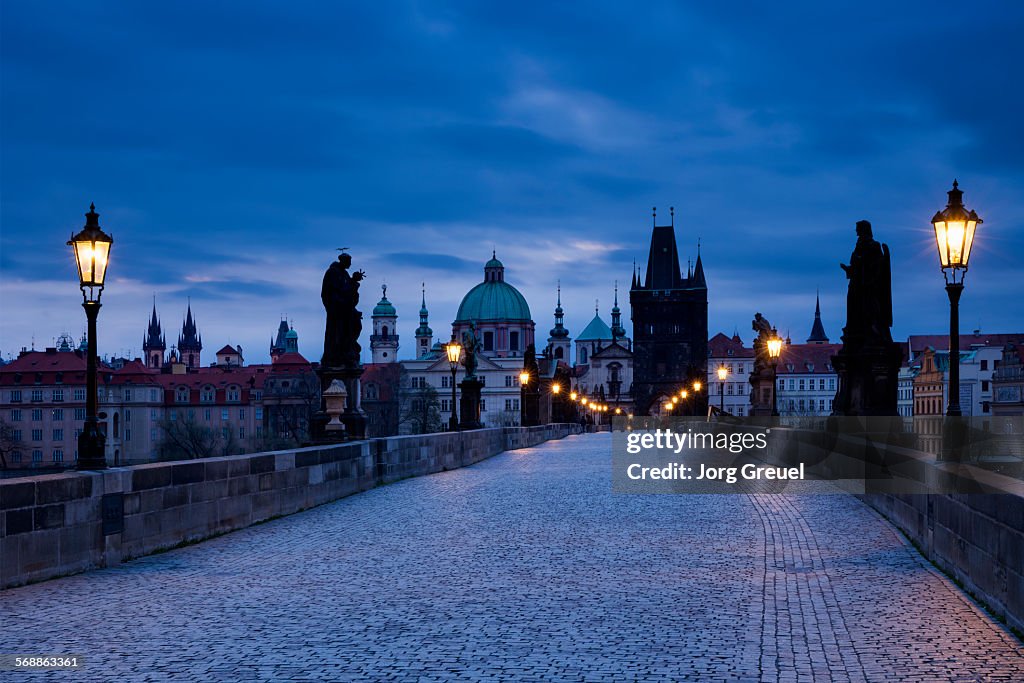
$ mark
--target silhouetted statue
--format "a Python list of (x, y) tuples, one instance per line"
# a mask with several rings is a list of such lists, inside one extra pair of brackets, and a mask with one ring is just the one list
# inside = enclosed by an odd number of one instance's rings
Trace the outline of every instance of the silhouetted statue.
[(833, 414), (848, 416), (897, 416), (898, 374), (902, 359), (902, 348), (892, 341), (890, 329), (892, 322), (891, 268), (889, 248), (873, 238), (871, 224), (863, 219), (856, 224), (857, 242), (848, 264), (840, 264), (848, 279), (847, 318), (842, 337), (843, 346), (831, 360), (838, 377), (838, 386), (833, 405)]
[(475, 324), (471, 322), (468, 329), (463, 333), (462, 344), (464, 351), (464, 365), (466, 372), (466, 379), (475, 379), (475, 371), (478, 365), (477, 358), (477, 354), (483, 348), (476, 334)]
[(889, 247), (874, 240), (870, 222), (863, 220), (856, 223), (858, 239), (848, 265), (840, 264), (849, 280), (847, 303), (847, 322), (843, 336), (844, 342), (856, 345), (876, 345), (892, 342), (890, 330), (892, 323), (891, 278)]
[(325, 367), (341, 367), (356, 368), (360, 365), (359, 361), (361, 348), (358, 342), (362, 327), (362, 314), (356, 309), (359, 299), (358, 289), (360, 281), (364, 279), (365, 273), (361, 270), (351, 274), (347, 271), (351, 267), (352, 259), (350, 254), (344, 252), (338, 255), (338, 260), (330, 265), (323, 279), (321, 298), (326, 311), (326, 322), (324, 348), (321, 365)]

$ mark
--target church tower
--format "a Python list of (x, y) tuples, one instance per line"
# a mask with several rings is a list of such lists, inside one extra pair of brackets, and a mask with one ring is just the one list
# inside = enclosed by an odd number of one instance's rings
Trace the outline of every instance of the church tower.
[(555, 325), (550, 331), (550, 335), (548, 339), (548, 347), (551, 359), (562, 360), (568, 364), (570, 361), (570, 354), (571, 344), (569, 336), (569, 332), (564, 326), (564, 313), (560, 299), (560, 283), (559, 281), (557, 292), (557, 303), (554, 311)]
[(188, 368), (197, 368), (201, 367), (201, 359), (202, 341), (192, 314), (189, 301), (186, 317), (177, 344), (177, 349), (182, 363)]
[(373, 363), (392, 363), (397, 362), (397, 352), (399, 345), (398, 335), (396, 331), (397, 323), (397, 311), (385, 295), (387, 287), (385, 283), (382, 287), (382, 297), (372, 311), (372, 322), (373, 330), (370, 340), (370, 345)]
[(164, 364), (164, 354), (166, 350), (166, 341), (155, 309), (155, 296), (152, 313), (142, 347), (145, 359), (146, 366), (152, 368), (161, 368)]
[[(641, 415), (657, 412), (657, 402), (678, 392), (681, 387), (696, 380), (706, 381), (708, 330), (708, 291), (702, 260), (699, 252), (692, 272), (682, 277), (674, 228), (674, 208), (670, 225), (658, 226), (655, 219), (645, 277), (634, 274), (630, 297), (632, 311), (634, 366), (633, 386), (636, 414)], [(707, 396), (702, 393), (694, 414), (702, 414), (706, 408)]]
[(616, 280), (614, 294), (614, 302), (611, 315), (612, 319), (611, 329), (612, 335), (612, 341), (615, 342), (625, 337), (626, 332), (621, 323), (621, 310), (618, 304), (618, 286)]
[(420, 321), (419, 326), (415, 332), (416, 345), (415, 354), (415, 358), (420, 358), (430, 351), (433, 338), (433, 332), (428, 323), (428, 310), (425, 303), (425, 283), (422, 288), (421, 308), (419, 312)]
[(808, 344), (814, 344), (819, 345), (826, 344), (830, 341), (824, 330), (821, 319), (820, 304), (820, 296), (816, 295), (816, 304), (814, 320), (810, 335), (806, 340)]

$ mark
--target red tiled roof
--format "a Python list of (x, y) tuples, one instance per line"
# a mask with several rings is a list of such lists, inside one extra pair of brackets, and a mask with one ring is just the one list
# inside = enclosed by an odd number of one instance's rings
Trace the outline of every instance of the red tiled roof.
[[(14, 386), (31, 386), (37, 383), (35, 374), (40, 373), (40, 384), (57, 384), (56, 374), (62, 373), (61, 384), (85, 384), (87, 362), (85, 356), (79, 352), (59, 352), (55, 351), (32, 351), (24, 353), (7, 364), (0, 367), (0, 384)], [(20, 382), (15, 380), (20, 373)]]
[(271, 372), (276, 372), (283, 371), (292, 372), (305, 369), (312, 369), (312, 364), (298, 352), (287, 352), (273, 358), (270, 368)]
[(240, 354), (241, 352), (236, 348), (230, 345), (226, 345), (218, 351), (217, 351), (215, 355), (230, 354)]
[(744, 346), (741, 338), (737, 335), (730, 338), (722, 333), (718, 333), (708, 341), (709, 357), (716, 358), (754, 358), (754, 348)]
[[(1012, 341), (1019, 346), (1024, 344), (1024, 332), (1016, 333), (982, 334), (960, 334), (960, 350), (969, 350), (972, 345), (989, 346), (1003, 346)], [(921, 353), (929, 346), (937, 350), (949, 351), (949, 335), (939, 335), (910, 335), (908, 339), (912, 353), (916, 356)]]
[(783, 346), (777, 369), (779, 375), (794, 374), (830, 374), (834, 372), (831, 366), (831, 359), (843, 346), (839, 344), (792, 344)]
[[(378, 389), (376, 401), (391, 401), (394, 397), (394, 391), (398, 387), (401, 370), (400, 363), (371, 363), (364, 366), (364, 372), (360, 379), (360, 387), (365, 399), (367, 386), (374, 383)], [(445, 390), (442, 390), (442, 398)]]

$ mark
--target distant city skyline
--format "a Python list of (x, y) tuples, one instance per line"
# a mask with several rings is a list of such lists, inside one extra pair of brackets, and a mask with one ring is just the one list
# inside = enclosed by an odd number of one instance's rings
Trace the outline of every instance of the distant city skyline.
[[(324, 333), (319, 281), (339, 247), (350, 247), (356, 267), (366, 270), (361, 303), (366, 330), (383, 281), (398, 312), (402, 359), (410, 356), (424, 281), (432, 328), (444, 340), (463, 294), (480, 281), (493, 248), (529, 304), (540, 341), (548, 337), (559, 279), (567, 327), (575, 337), (593, 316), (595, 298), (607, 322), (616, 279), (628, 334), (631, 263), (646, 264), (652, 205), (665, 224), (672, 205), (683, 264), (701, 249), (709, 288), (709, 332), (739, 333), (749, 345), (755, 311), (801, 343), (809, 333), (818, 291), (825, 331), (837, 343), (844, 323), (846, 282), (838, 263), (850, 259), (856, 221), (866, 217), (893, 254), (894, 338), (947, 332), (948, 308), (929, 223), (957, 177), (967, 206), (983, 216), (961, 306), (962, 331), (1004, 332), (1021, 328), (1024, 316), (1020, 271), (1024, 244), (1024, 143), (1017, 128), (1024, 92), (1005, 86), (1005, 65), (1024, 61), (1024, 6), (937, 8), (926, 2), (847, 9), (810, 3), (735, 9), (656, 3), (638, 10), (615, 3), (592, 3), (584, 16), (571, 6), (324, 7), (320, 5), (254, 6), (237, 13), (197, 4), (130, 7), (102, 3), (0, 6), (0, 302), (0, 351), (5, 358), (33, 342), (41, 349), (64, 331), (78, 339), (85, 325), (67, 241), (93, 200), (115, 242), (99, 330), (100, 354), (138, 356), (154, 293), (169, 344), (180, 328), (189, 297), (209, 355), (226, 343), (243, 346), (247, 362), (263, 362), (281, 316), (294, 321), (304, 356), (318, 361)], [(963, 35), (985, 36), (968, 50), (937, 52), (934, 45), (963, 41)]]

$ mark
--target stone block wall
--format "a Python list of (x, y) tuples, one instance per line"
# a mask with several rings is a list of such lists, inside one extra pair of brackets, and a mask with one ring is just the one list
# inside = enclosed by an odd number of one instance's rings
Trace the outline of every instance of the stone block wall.
[(464, 467), (509, 449), (523, 448), (582, 431), (576, 424), (554, 424), (528, 428), (485, 429), (463, 432), (383, 438), (324, 447), (132, 466), (97, 472), (73, 472), (0, 480), (0, 589), (100, 567), (241, 528), (275, 517), (290, 514), (396, 480)]

